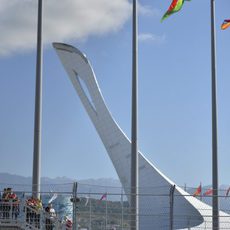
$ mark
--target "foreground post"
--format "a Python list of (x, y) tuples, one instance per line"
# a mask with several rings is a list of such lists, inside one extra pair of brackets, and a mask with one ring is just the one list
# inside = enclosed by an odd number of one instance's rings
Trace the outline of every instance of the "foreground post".
[(218, 161), (217, 140), (217, 109), (216, 88), (216, 54), (215, 33), (215, 0), (211, 0), (211, 60), (212, 78), (211, 83), (212, 81), (212, 177), (213, 191), (212, 204), (213, 208), (212, 213), (212, 220), (213, 230), (219, 230), (219, 215), (218, 194)]
[(80, 200), (77, 196), (77, 182), (74, 182), (73, 187), (73, 196), (70, 200), (73, 204), (73, 215), (72, 213), (73, 217), (72, 215), (73, 224), (72, 229), (74, 230), (78, 230), (77, 215), (77, 204)]
[(133, 0), (133, 46), (132, 77), (132, 128), (131, 139), (132, 143), (131, 148), (131, 230), (138, 230), (139, 228), (139, 213), (138, 190), (138, 184), (139, 179), (138, 170), (138, 155), (137, 132), (137, 117), (138, 105), (137, 107), (138, 101), (138, 47), (138, 29), (137, 6), (137, 0)]
[(170, 188), (170, 198), (169, 196), (170, 200), (170, 230), (173, 230), (174, 229), (173, 225), (174, 227), (174, 199), (175, 185), (172, 185)]
[(32, 193), (34, 197), (39, 198), (40, 198), (40, 178), (41, 146), (41, 128), (42, 106), (42, 0), (38, 0), (38, 16), (37, 37), (37, 53), (36, 74), (36, 85), (35, 100), (35, 104), (34, 137), (34, 142), (33, 163), (33, 168), (32, 187)]

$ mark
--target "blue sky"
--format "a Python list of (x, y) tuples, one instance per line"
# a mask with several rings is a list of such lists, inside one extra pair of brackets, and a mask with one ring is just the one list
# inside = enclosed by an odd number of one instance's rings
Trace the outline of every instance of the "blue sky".
[[(211, 185), (211, 120), (210, 23), (210, 0), (194, 0), (185, 3), (182, 10), (161, 23), (160, 19), (171, 3), (171, 0), (141, 0), (139, 19), (139, 148), (150, 161), (178, 185), (197, 186), (200, 182)], [(54, 177), (65, 176), (76, 179), (108, 177), (118, 177), (96, 132), (70, 82), (52, 46), (52, 41), (70, 43), (86, 53), (93, 67), (104, 98), (115, 119), (130, 138), (131, 108), (131, 5), (127, 0), (108, 1), (104, 0), (70, 0), (64, 1), (50, 0), (45, 3), (44, 16), (44, 44), (42, 150), (42, 176)], [(32, 176), (34, 105), (35, 82), (36, 4), (31, 0), (18, 0), (12, 1), (0, 0), (1, 4), (0, 24), (2, 40), (0, 47), (0, 103), (1, 107), (0, 120), (0, 152), (1, 156), (0, 171), (27, 176)], [(216, 1), (217, 68), (218, 94), (218, 124), (219, 184), (230, 184), (229, 172), (230, 126), (230, 64), (230, 30), (221, 31), (220, 26), (224, 19), (230, 18), (230, 0)]]

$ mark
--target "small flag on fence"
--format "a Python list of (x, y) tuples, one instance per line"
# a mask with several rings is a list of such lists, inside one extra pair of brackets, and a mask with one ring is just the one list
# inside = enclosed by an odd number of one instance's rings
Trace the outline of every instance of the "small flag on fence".
[(203, 195), (204, 196), (212, 195), (213, 193), (213, 189), (211, 188), (207, 190)]
[(194, 197), (200, 195), (201, 193), (201, 184), (196, 190), (193, 195)]
[(101, 200), (102, 200), (106, 199), (107, 195), (106, 192), (105, 195), (104, 193), (100, 199)]
[(226, 192), (225, 198), (226, 197), (228, 197), (230, 191), (230, 187), (229, 187)]
[(87, 195), (85, 205), (86, 207), (89, 201), (89, 197)]
[(58, 196), (57, 193), (54, 193), (53, 195), (48, 202), (48, 203), (52, 203)]

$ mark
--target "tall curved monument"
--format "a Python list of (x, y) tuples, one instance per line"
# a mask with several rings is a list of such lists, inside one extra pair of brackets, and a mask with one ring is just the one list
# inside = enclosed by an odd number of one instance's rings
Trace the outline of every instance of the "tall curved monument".
[[(58, 43), (52, 44), (56, 50), (59, 57), (66, 70), (73, 85), (79, 97), (94, 125), (102, 141), (113, 164), (126, 194), (130, 194), (130, 181), (131, 177), (130, 173), (131, 163), (131, 145), (130, 141), (115, 121), (107, 108), (101, 93), (94, 73), (89, 61), (84, 54), (74, 47), (66, 44)], [(163, 229), (168, 230), (172, 222), (170, 222), (170, 201), (169, 196), (170, 190), (175, 184), (161, 172), (139, 151), (139, 196), (140, 230), (150, 230), (154, 229), (159, 230)], [(175, 186), (173, 212), (173, 229), (206, 229), (211, 229), (212, 223), (212, 212), (211, 207), (192, 197), (178, 186)], [(228, 216), (221, 212), (222, 219)]]

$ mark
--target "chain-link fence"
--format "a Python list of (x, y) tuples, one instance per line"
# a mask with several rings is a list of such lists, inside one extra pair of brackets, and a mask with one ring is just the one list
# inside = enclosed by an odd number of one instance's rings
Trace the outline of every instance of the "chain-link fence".
[[(0, 230), (5, 226), (16, 226), (22, 229), (57, 229), (100, 230), (126, 230), (130, 229), (131, 214), (129, 206), (129, 198), (130, 194), (126, 194), (121, 187), (115, 187), (79, 184), (75, 191), (73, 191), (73, 184), (69, 183), (68, 184), (44, 185), (42, 187), (41, 200), (33, 199), (29, 190), (29, 186), (23, 185), (0, 185), (2, 191), (0, 205)], [(164, 229), (162, 230), (183, 229), (212, 229), (212, 210), (211, 206), (212, 200), (212, 195), (210, 191), (207, 195), (205, 190), (194, 197), (195, 188), (185, 188), (189, 192), (182, 195), (177, 192), (177, 187), (172, 186), (164, 190), (164, 193), (157, 193), (163, 189), (158, 188), (140, 188), (138, 197), (141, 205), (139, 212), (140, 230)], [(226, 192), (224, 189), (219, 191), (219, 202), (220, 210), (219, 215), (220, 229), (230, 229), (230, 197), (226, 196)], [(194, 211), (189, 214), (185, 211), (188, 207), (181, 207), (181, 198), (185, 199), (195, 205)], [(160, 209), (153, 208), (156, 203)]]

